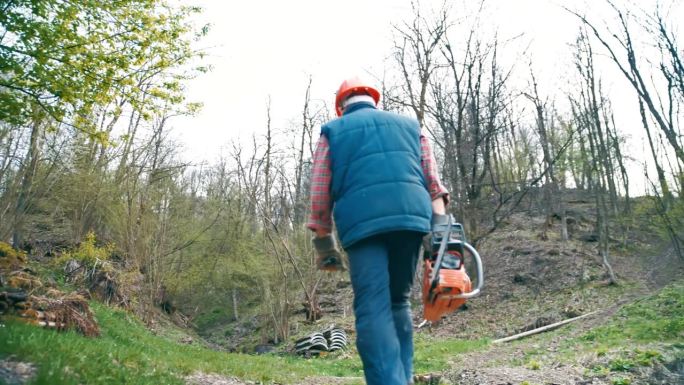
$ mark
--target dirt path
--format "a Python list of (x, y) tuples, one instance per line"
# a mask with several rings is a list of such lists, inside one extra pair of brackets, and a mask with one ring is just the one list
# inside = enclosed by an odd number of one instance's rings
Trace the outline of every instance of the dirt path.
[(242, 385), (255, 384), (250, 382), (246, 382), (234, 377), (223, 376), (216, 374), (210, 374), (199, 372), (197, 372), (185, 378), (187, 385)]
[(10, 358), (0, 360), (0, 380), (1, 380), (8, 385), (19, 385), (27, 383), (34, 378), (37, 370), (34, 364), (26, 362), (17, 361)]
[(552, 385), (568, 385), (572, 384), (581, 385), (607, 385), (608, 383), (598, 379), (583, 379), (581, 368), (565, 366), (558, 366), (560, 367), (547, 369), (542, 371), (529, 369), (521, 367), (505, 367), (487, 368), (480, 370), (464, 370), (456, 375), (452, 375), (449, 379), (452, 383), (463, 385), (478, 385), (482, 384), (493, 385), (517, 385), (522, 383)]
[[(550, 338), (539, 339), (544, 333), (519, 340), (490, 346), (487, 350), (470, 353), (460, 356), (450, 369), (445, 371), (444, 377), (450, 384), (467, 385), (516, 385), (520, 384), (553, 385), (607, 385), (612, 383), (609, 379), (598, 376), (587, 375), (590, 367), (595, 363), (596, 357), (584, 357), (574, 362), (569, 362), (560, 355), (561, 346), (567, 339), (579, 337), (588, 331), (605, 324), (624, 306), (652, 293), (642, 291), (636, 291), (626, 295), (615, 304), (591, 316), (561, 327), (562, 333), (557, 333)], [(636, 375), (652, 384), (674, 384), (684, 380), (684, 363), (678, 362), (642, 368)], [(533, 351), (543, 358), (543, 363), (530, 364), (528, 352)]]
[[(245, 381), (232, 377), (223, 376), (216, 374), (209, 374), (197, 372), (185, 378), (187, 385), (253, 385), (260, 384), (260, 382)], [(297, 383), (300, 385), (345, 385), (354, 383), (358, 383), (364, 380), (360, 377), (339, 377), (317, 376), (303, 379)]]

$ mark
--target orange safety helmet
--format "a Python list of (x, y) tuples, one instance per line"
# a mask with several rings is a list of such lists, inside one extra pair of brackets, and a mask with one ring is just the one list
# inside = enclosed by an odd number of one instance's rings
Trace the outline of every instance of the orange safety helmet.
[(378, 90), (368, 85), (358, 77), (354, 77), (349, 79), (344, 80), (337, 91), (335, 102), (335, 107), (338, 118), (343, 112), (342, 104), (348, 97), (356, 93), (363, 93), (372, 97), (377, 105), (380, 99), (380, 94)]

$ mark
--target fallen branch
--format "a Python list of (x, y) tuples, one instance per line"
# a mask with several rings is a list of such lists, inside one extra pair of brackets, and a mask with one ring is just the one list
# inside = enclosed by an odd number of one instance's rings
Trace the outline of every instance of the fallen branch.
[(595, 314), (601, 311), (597, 310), (583, 315), (568, 319), (555, 323), (538, 328), (511, 336), (495, 340), (492, 343), (496, 344), (503, 343), (524, 338), (525, 337), (543, 332), (554, 329), (569, 323)]

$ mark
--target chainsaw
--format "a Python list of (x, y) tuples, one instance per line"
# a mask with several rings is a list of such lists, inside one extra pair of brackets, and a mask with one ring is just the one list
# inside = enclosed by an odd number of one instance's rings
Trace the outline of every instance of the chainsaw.
[[(424, 320), (432, 322), (439, 321), (443, 316), (458, 309), (469, 299), (478, 296), (483, 285), (483, 269), (481, 259), (476, 249), (466, 241), (465, 233), (461, 224), (456, 223), (452, 215), (447, 215), (445, 223), (434, 224), (430, 244), (424, 252), (423, 292)], [(472, 289), (472, 283), (465, 269), (464, 262), (465, 251), (472, 255), (477, 269), (476, 289)]]

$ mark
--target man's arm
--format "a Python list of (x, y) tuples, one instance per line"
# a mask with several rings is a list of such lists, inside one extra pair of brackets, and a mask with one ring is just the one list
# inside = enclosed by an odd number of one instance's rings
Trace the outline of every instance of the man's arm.
[(315, 232), (315, 236), (312, 240), (316, 255), (316, 263), (319, 269), (326, 271), (342, 271), (346, 270), (344, 262), (335, 238), (332, 234), (332, 219), (331, 215), (332, 205), (330, 190), (331, 182), (331, 172), (329, 152), (329, 145), (326, 137), (320, 136), (314, 155), (312, 175), (311, 196), (311, 213), (307, 227)]
[(428, 189), (432, 200), (432, 209), (434, 214), (442, 215), (446, 214), (446, 207), (449, 202), (449, 194), (447, 190), (442, 184), (440, 179), (434, 154), (426, 136), (421, 134), (420, 138), (421, 144), (421, 163), (426, 181), (428, 185)]
[(439, 198), (432, 201), (432, 210), (434, 214), (443, 215), (447, 214), (446, 213), (446, 206), (444, 202), (444, 199)]
[(326, 137), (321, 135), (314, 154), (313, 163), (310, 202), (311, 211), (307, 227), (316, 233), (316, 237), (324, 237), (332, 232), (332, 222), (331, 213), (332, 205), (330, 193), (331, 177), (329, 150), (329, 144)]

